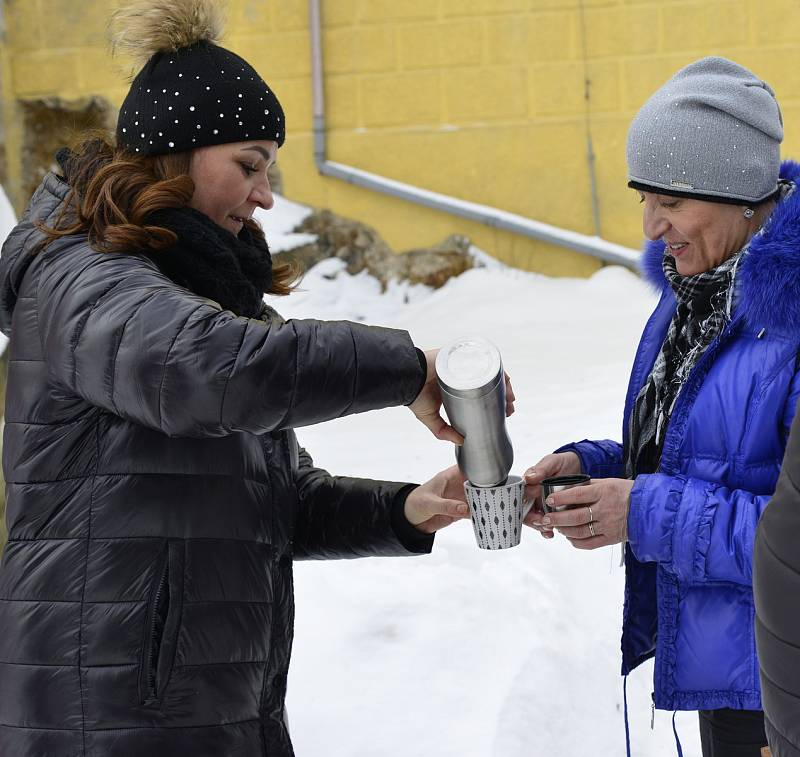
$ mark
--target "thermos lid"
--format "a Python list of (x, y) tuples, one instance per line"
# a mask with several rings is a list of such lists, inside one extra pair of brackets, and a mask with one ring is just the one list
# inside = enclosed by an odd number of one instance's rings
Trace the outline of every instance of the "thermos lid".
[(440, 384), (453, 393), (472, 396), (479, 395), (493, 386), (502, 370), (502, 363), (499, 351), (493, 343), (481, 336), (469, 336), (458, 338), (442, 346), (436, 358), (436, 371)]

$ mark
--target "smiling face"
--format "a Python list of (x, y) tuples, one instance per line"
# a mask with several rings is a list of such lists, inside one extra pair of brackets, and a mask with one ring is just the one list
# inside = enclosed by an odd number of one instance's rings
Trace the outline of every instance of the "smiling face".
[(267, 169), (276, 159), (277, 143), (273, 141), (250, 141), (197, 148), (192, 152), (189, 173), (196, 187), (189, 206), (203, 213), (220, 226), (236, 235), (241, 231), (245, 219), (250, 218), (256, 208), (270, 209), (274, 203), (267, 175)]
[(750, 220), (743, 215), (744, 206), (668, 196), (645, 191), (638, 191), (643, 207), (643, 231), (650, 240), (663, 240), (667, 246), (667, 252), (674, 257), (678, 273), (685, 276), (694, 275), (711, 269), (719, 265), (745, 246), (748, 240), (759, 227), (764, 215), (758, 211)]

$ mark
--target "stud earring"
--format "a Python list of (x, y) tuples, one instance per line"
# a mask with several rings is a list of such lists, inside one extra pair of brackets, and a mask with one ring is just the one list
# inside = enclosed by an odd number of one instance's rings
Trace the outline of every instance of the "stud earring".
[(754, 216), (754, 209), (748, 207), (744, 209), (743, 214), (745, 218), (750, 219)]

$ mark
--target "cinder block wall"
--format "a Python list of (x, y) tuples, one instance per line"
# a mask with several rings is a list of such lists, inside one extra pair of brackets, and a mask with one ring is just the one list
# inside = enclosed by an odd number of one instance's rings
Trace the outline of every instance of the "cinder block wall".
[[(562, 227), (636, 247), (642, 237), (635, 195), (625, 187), (624, 143), (628, 123), (645, 98), (681, 66), (704, 55), (721, 53), (751, 68), (775, 87), (784, 111), (786, 127), (785, 156), (800, 154), (800, 4), (794, 0), (361, 0), (322, 0), (328, 158), (422, 187), (493, 206)], [(288, 139), (280, 155), (288, 197), (370, 222), (397, 250), (432, 244), (451, 233), (463, 233), (500, 258), (519, 267), (557, 275), (588, 275), (599, 265), (592, 259), (318, 176), (314, 166), (311, 124), (310, 42), (306, 0), (231, 0), (226, 44), (254, 64), (277, 91), (287, 111)], [(118, 107), (126, 91), (125, 79), (106, 53), (104, 31), (111, 4), (106, 0), (5, 0), (6, 39), (2, 53), (4, 114), (10, 189), (18, 206), (23, 200), (15, 190), (22, 164), (15, 155), (22, 141), (19, 101), (56, 97), (68, 100), (99, 94)], [(594, 148), (599, 228), (594, 224), (588, 155), (588, 136)]]

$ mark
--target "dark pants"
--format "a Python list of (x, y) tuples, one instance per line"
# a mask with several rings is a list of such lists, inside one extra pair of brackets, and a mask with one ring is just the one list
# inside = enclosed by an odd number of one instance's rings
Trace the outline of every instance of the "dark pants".
[(762, 711), (719, 709), (699, 712), (700, 735), (703, 757), (761, 757), (761, 749), (768, 745), (764, 727), (764, 715)]

